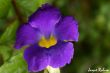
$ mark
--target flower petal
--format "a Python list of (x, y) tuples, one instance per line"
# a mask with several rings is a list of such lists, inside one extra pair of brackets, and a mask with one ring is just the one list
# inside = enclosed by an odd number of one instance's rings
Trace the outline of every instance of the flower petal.
[(50, 48), (50, 53), (51, 57), (50, 58), (50, 66), (52, 66), (54, 68), (63, 67), (66, 63), (70, 63), (71, 60), (73, 56), (74, 51), (73, 44), (69, 42), (61, 42), (59, 43), (55, 46)]
[(36, 46), (36, 44), (32, 46), (31, 46), (25, 50), (24, 54), (24, 58), (27, 62), (28, 63), (28, 67), (29, 71), (33, 72), (37, 72), (42, 70), (46, 68), (48, 65), (49, 61), (49, 57), (47, 51), (46, 53), (46, 49)]
[(54, 30), (55, 24), (59, 22), (61, 15), (59, 10), (58, 9), (51, 6), (47, 4), (44, 4), (42, 7), (37, 10), (34, 14), (30, 16), (29, 20), (29, 24), (30, 23), (32, 27), (37, 28), (42, 32), (42, 34), (46, 36), (47, 38)]
[(74, 17), (68, 16), (65, 17), (64, 16), (56, 26), (56, 30), (57, 36), (60, 40), (75, 41), (78, 41), (79, 32), (78, 31), (78, 22), (74, 19), (72, 18)]
[(38, 30), (33, 28), (28, 24), (23, 24), (25, 25), (21, 25), (17, 32), (16, 36), (16, 40), (15, 47), (17, 49), (19, 49), (23, 46), (36, 43), (40, 38), (40, 35)]

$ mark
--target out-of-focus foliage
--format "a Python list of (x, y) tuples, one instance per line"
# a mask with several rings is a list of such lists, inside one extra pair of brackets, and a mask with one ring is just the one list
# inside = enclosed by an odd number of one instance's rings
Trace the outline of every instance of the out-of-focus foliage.
[(0, 39), (0, 43), (6, 43), (4, 44), (11, 42), (11, 39), (12, 41), (14, 37), (15, 39), (16, 30), (18, 26), (18, 21), (15, 21), (12, 23), (11, 24), (8, 28), (7, 27), (4, 33), (2, 35)]
[(27, 66), (25, 62), (22, 57), (22, 54), (21, 53), (18, 55), (13, 56), (10, 60), (3, 65), (2, 65), (0, 69), (0, 73), (28, 73)]
[(0, 0), (0, 18), (2, 18), (6, 17), (10, 7), (10, 0)]
[(49, 1), (50, 0), (16, 0), (16, 6), (18, 7), (19, 11), (23, 17), (28, 18), (28, 16), (29, 16), (34, 12), (36, 11), (38, 7), (45, 3)]
[(12, 49), (9, 47), (4, 45), (0, 45), (0, 55), (1, 53), (3, 57), (3, 61), (6, 61), (11, 57), (12, 53)]
[[(22, 53), (23, 55), (23, 51), (17, 51), (13, 48), (15, 40), (15, 36), (17, 28), (24, 23), (27, 22), (29, 16), (41, 6), (42, 4), (47, 3), (51, 4), (54, 6), (58, 7), (61, 11), (63, 15), (69, 15), (74, 16), (79, 23), (79, 33), (80, 31), (79, 41), (76, 43), (74, 43), (75, 48), (75, 52), (74, 57), (71, 63), (63, 68), (61, 70), (62, 73), (88, 73), (88, 69), (90, 68), (95, 69), (100, 67), (103, 68), (110, 70), (110, 2), (109, 0), (0, 0), (0, 73), (28, 73), (27, 70), (27, 65), (23, 58)], [(105, 72), (105, 71), (101, 73), (110, 73), (110, 71), (109, 72)]]

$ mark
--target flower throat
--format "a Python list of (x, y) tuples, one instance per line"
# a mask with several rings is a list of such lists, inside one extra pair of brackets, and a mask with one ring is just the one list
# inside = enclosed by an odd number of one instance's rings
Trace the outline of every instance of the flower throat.
[(57, 41), (57, 40), (54, 36), (50, 36), (49, 40), (48, 38), (47, 40), (44, 36), (42, 36), (38, 44), (39, 44), (40, 47), (50, 48), (52, 46), (56, 45)]

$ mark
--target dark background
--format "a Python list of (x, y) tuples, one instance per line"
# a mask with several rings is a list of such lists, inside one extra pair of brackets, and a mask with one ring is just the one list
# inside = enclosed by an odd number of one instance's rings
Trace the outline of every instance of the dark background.
[[(110, 70), (110, 0), (0, 0), (0, 73), (28, 73), (27, 70), (27, 65), (24, 60), (23, 61), (22, 54), (23, 50), (18, 51), (13, 48), (13, 47), (15, 40), (15, 36), (16, 30), (20, 24), (27, 22), (28, 17), (40, 6), (45, 3), (48, 3), (60, 9), (63, 15), (70, 15), (74, 17), (79, 23), (79, 33), (80, 33), (78, 42), (73, 42), (75, 47), (75, 51), (74, 56), (72, 60), (71, 64), (67, 65), (61, 69), (61, 73), (93, 73), (88, 71), (89, 68), (93, 69), (100, 68), (104, 68)], [(110, 73), (110, 71), (106, 72), (106, 71), (102, 72), (93, 72), (96, 73)]]

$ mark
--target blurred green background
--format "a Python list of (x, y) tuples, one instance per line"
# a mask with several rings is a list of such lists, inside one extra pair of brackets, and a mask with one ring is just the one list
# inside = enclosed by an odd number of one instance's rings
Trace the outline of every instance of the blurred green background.
[(63, 15), (69, 15), (73, 16), (78, 20), (79, 24), (79, 30), (80, 34), (79, 38), (79, 42), (73, 42), (75, 47), (75, 52), (74, 57), (72, 60), (71, 64), (67, 65), (61, 69), (61, 73), (93, 73), (88, 71), (89, 68), (93, 69), (100, 68), (104, 68), (109, 70), (108, 72), (105, 71), (101, 72), (93, 72), (95, 73), (110, 73), (110, 4), (110, 0), (0, 0), (0, 73), (28, 73), (27, 69), (27, 65), (22, 56), (23, 50), (15, 50), (13, 47), (15, 41), (15, 37), (16, 31), (19, 25), (23, 23), (27, 22), (28, 17), (35, 11), (39, 8), (38, 7), (45, 3), (48, 3), (60, 9)]

